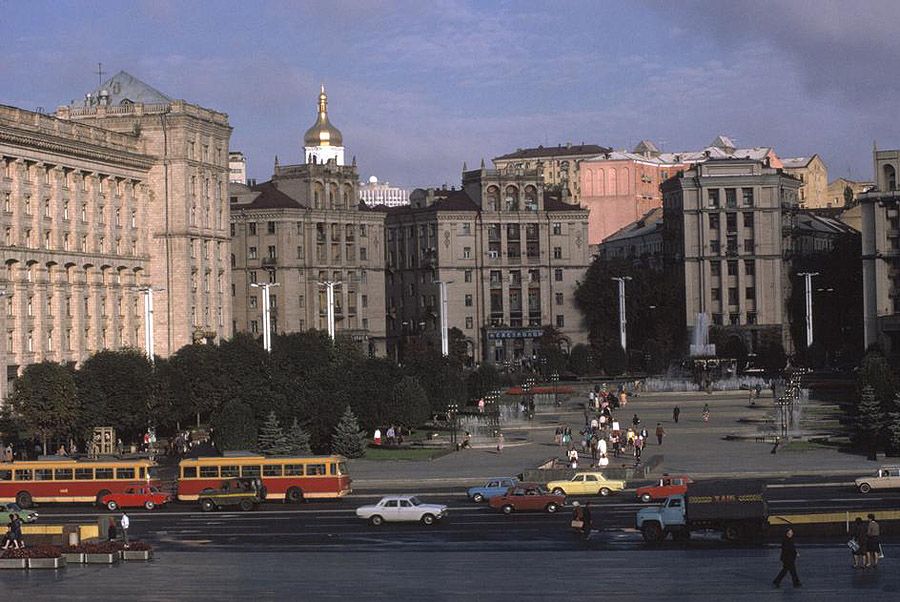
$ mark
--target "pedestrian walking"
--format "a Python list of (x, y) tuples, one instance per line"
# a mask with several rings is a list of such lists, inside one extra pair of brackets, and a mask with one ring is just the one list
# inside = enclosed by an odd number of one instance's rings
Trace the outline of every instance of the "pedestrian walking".
[(782, 564), (782, 568), (772, 583), (776, 588), (780, 587), (781, 582), (789, 571), (792, 578), (793, 586), (797, 588), (802, 586), (796, 570), (796, 559), (799, 555), (796, 549), (793, 530), (788, 528), (782, 541), (780, 559)]
[(636, 413), (633, 415), (632, 422), (633, 426), (637, 427), (640, 423), (641, 422), (637, 414)]
[(17, 550), (19, 546), (15, 531), (15, 522), (16, 516), (13, 514), (9, 514), (9, 522), (7, 526), (7, 532), (4, 537), (3, 546), (4, 550), (14, 546)]
[(679, 406), (676, 405), (673, 410), (673, 420), (676, 424), (679, 422), (680, 410)]
[(703, 409), (702, 413), (702, 417), (704, 422), (708, 422), (710, 417), (710, 411), (708, 403), (705, 403)]
[(656, 437), (658, 441), (658, 445), (662, 445), (664, 437), (666, 433), (661, 423), (657, 423), (657, 426), (655, 432)]
[(602, 454), (598, 460), (598, 464), (599, 468), (604, 468), (608, 466), (609, 462), (609, 460), (606, 454)]
[(108, 540), (113, 541), (116, 539), (117, 535), (116, 523), (114, 518), (110, 517), (109, 519), (107, 531)]
[(120, 519), (120, 525), (122, 530), (123, 540), (126, 548), (129, 547), (129, 540), (128, 531), (130, 524), (130, 520), (127, 514), (124, 511)]
[(867, 566), (873, 568), (877, 568), (880, 554), (881, 556), (880, 533), (880, 526), (875, 519), (875, 515), (871, 513), (867, 516), (869, 520), (867, 527), (866, 547), (867, 555)]
[(478, 409), (479, 413), (484, 413), (485, 403), (484, 399), (483, 397), (479, 399), (478, 404)]
[(857, 517), (854, 522), (851, 528), (851, 544), (852, 564), (853, 568), (864, 568), (868, 566), (867, 559), (867, 524), (863, 522), (861, 517)]
[(592, 525), (591, 502), (587, 502), (584, 506), (582, 516), (583, 524), (583, 528), (582, 530), (584, 539), (586, 540), (590, 538), (591, 533)]
[(498, 454), (502, 453), (504, 445), (504, 437), (503, 433), (499, 433), (498, 438), (497, 446), (497, 450)]
[(380, 429), (381, 428), (376, 428), (374, 432), (373, 441), (375, 446), (381, 446), (382, 442), (382, 433)]

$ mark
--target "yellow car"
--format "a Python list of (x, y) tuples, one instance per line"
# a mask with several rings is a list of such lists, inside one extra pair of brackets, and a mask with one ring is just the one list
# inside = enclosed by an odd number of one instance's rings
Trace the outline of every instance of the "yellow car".
[(546, 486), (551, 492), (568, 496), (575, 495), (596, 495), (607, 496), (614, 491), (622, 491), (625, 487), (625, 481), (608, 479), (601, 472), (578, 472), (570, 480), (564, 481), (550, 481)]

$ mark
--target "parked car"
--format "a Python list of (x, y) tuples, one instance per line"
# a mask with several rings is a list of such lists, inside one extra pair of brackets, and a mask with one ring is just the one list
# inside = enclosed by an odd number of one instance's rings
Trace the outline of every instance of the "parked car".
[(17, 504), (13, 502), (5, 503), (0, 506), (0, 523), (5, 524), (8, 522), (9, 516), (11, 514), (16, 514), (23, 523), (34, 523), (39, 517), (38, 513), (28, 510), (23, 509)]
[(357, 517), (367, 520), (373, 525), (378, 526), (385, 522), (420, 522), (426, 525), (431, 525), (447, 516), (447, 506), (436, 504), (425, 504), (414, 495), (394, 495), (383, 497), (380, 501), (373, 505), (362, 506), (356, 510)]
[(864, 494), (874, 489), (895, 489), (900, 488), (900, 466), (883, 466), (873, 476), (856, 478), (855, 483), (859, 492)]
[(501, 478), (493, 478), (489, 480), (482, 486), (472, 487), (467, 490), (467, 495), (469, 499), (475, 502), (480, 503), (495, 496), (504, 494), (509, 488), (517, 485), (519, 481), (514, 477), (505, 477)]
[(552, 514), (565, 505), (565, 496), (549, 492), (538, 484), (519, 484), (510, 488), (503, 494), (489, 499), (489, 506), (506, 514), (523, 511), (545, 511)]
[(636, 497), (641, 501), (646, 503), (655, 500), (662, 500), (667, 498), (671, 495), (681, 494), (686, 493), (689, 484), (694, 482), (689, 476), (683, 475), (663, 475), (661, 479), (656, 484), (637, 488), (636, 493)]
[(198, 499), (202, 511), (206, 512), (225, 507), (238, 507), (243, 511), (248, 511), (253, 509), (266, 498), (267, 491), (260, 478), (232, 478), (223, 481), (217, 489), (205, 489), (200, 492)]
[(564, 481), (552, 481), (547, 484), (547, 488), (554, 493), (562, 495), (598, 495), (607, 496), (614, 491), (622, 491), (625, 487), (625, 480), (618, 480), (608, 479), (600, 472), (578, 472), (570, 480)]
[(102, 496), (100, 500), (101, 505), (106, 506), (110, 511), (114, 511), (119, 508), (138, 507), (143, 507), (150, 511), (158, 506), (162, 506), (171, 501), (171, 496), (162, 492), (156, 487), (148, 487), (136, 486), (127, 488), (124, 492), (118, 493), (112, 493)]

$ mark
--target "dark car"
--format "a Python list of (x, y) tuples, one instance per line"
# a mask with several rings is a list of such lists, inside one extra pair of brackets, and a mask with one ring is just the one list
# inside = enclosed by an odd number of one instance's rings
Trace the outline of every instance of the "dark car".
[(198, 499), (202, 511), (207, 512), (217, 509), (229, 507), (238, 507), (245, 512), (253, 509), (266, 498), (266, 489), (259, 478), (232, 478), (223, 481), (217, 489), (204, 489), (199, 495)]
[(555, 512), (565, 504), (565, 496), (548, 492), (545, 488), (539, 485), (526, 483), (510, 487), (504, 494), (490, 498), (489, 506), (508, 515), (514, 512), (529, 511), (544, 511), (550, 513)]

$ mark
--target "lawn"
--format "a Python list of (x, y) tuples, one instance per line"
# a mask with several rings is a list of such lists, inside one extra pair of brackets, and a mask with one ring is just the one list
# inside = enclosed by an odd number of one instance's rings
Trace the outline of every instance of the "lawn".
[(415, 448), (368, 447), (366, 451), (365, 459), (370, 460), (391, 460), (424, 461), (431, 460), (437, 457), (444, 455), (450, 451), (446, 448), (429, 448), (413, 447)]

